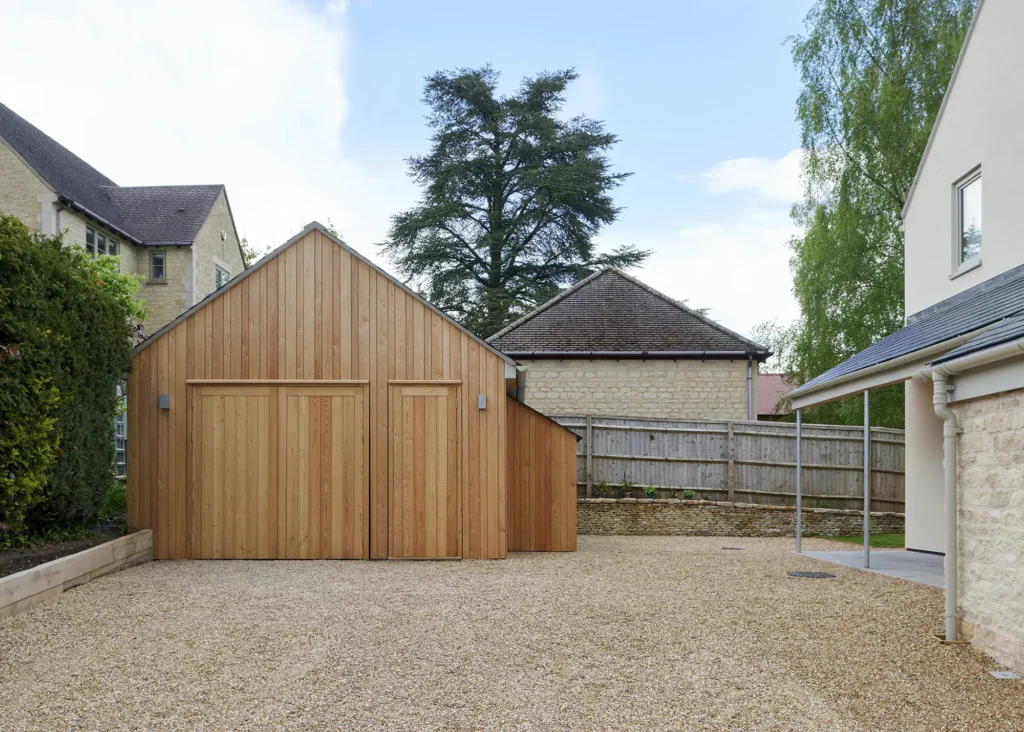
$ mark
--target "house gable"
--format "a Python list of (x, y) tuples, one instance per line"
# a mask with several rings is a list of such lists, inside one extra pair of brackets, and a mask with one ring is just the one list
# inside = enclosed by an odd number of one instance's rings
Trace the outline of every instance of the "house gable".
[[(1024, 115), (1024, 49), (1019, 42), (1019, 28), (1024, 27), (1024, 4), (1010, 0), (984, 0), (977, 11), (925, 151), (903, 213), (905, 236), (905, 300), (907, 314), (914, 314), (1024, 263), (1024, 252), (1018, 241), (1024, 218), (1019, 202), (1024, 193), (1020, 172), (1024, 162), (1024, 141), (1019, 133), (1019, 121)], [(979, 177), (983, 235), (979, 255), (962, 262), (959, 245), (959, 186)]]
[[(454, 327), (511, 367), (515, 367), (515, 361), (488, 342), (478, 337), (445, 313), (434, 306), (391, 275), (378, 267), (331, 233), (326, 227), (318, 222), (311, 222), (305, 226), (301, 232), (268, 254), (238, 277), (233, 278), (227, 285), (211, 293), (202, 300), (154, 333), (135, 348), (136, 354), (154, 343), (170, 330), (219, 298), (226, 296), (232, 289), (279, 257), (296, 244), (314, 232), (318, 232), (328, 240), (339, 247), (356, 260), (366, 266), (377, 275), (384, 278), (409, 296), (416, 302)], [(315, 263), (310, 263), (310, 267), (316, 268)]]

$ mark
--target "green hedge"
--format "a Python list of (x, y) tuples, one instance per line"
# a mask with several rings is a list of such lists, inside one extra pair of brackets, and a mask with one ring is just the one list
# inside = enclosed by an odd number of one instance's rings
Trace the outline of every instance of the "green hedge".
[(62, 239), (33, 234), (17, 218), (0, 216), (0, 503), (0, 550), (29, 536), (93, 521), (112, 481), (113, 421), (117, 407), (116, 384), (131, 368), (131, 351), (137, 325), (146, 315), (136, 296), (140, 285), (137, 276), (118, 274), (118, 260), (108, 257), (91, 258), (83, 249), (63, 245)]

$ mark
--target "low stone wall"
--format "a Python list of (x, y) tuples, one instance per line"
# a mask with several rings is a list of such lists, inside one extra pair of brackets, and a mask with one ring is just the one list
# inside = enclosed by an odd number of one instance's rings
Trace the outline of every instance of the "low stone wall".
[(63, 557), (0, 579), (0, 618), (15, 614), (64, 591), (103, 575), (153, 560), (152, 530), (141, 530), (71, 555)]
[[(796, 513), (794, 507), (739, 503), (666, 499), (579, 499), (577, 518), (578, 535), (638, 535), (651, 536), (666, 535), (759, 537), (795, 536)], [(816, 508), (803, 508), (802, 513), (803, 534), (832, 536), (861, 534), (863, 530), (862, 512), (851, 510)], [(871, 529), (873, 533), (904, 533), (904, 514), (891, 512), (871, 512)]]

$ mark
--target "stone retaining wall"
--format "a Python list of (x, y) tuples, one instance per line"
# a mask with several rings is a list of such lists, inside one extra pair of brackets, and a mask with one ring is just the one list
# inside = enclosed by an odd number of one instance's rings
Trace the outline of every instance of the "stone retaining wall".
[[(666, 499), (580, 499), (578, 503), (577, 519), (578, 535), (643, 535), (648, 536), (669, 535), (758, 537), (795, 536), (795, 507), (739, 503)], [(861, 534), (863, 530), (862, 511), (816, 508), (804, 508), (802, 512), (803, 534), (832, 536)], [(871, 529), (873, 533), (904, 533), (904, 514), (891, 512), (871, 512)]]

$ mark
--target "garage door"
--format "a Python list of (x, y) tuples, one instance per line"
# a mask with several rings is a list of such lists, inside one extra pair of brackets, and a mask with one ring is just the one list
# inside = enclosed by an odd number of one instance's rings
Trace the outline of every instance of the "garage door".
[(389, 390), (389, 555), (396, 558), (436, 558), (460, 556), (459, 524), (458, 387), (450, 385), (390, 385)]
[(367, 411), (364, 386), (205, 385), (193, 387), (193, 457), (192, 496), (193, 556), (197, 558), (279, 558), (283, 559), (330, 558), (367, 558), (369, 533)]

